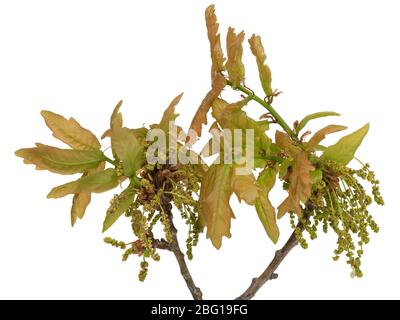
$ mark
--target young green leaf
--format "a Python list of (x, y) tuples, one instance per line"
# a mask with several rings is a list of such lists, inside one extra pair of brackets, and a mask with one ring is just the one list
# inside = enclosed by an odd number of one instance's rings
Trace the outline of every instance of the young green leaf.
[(69, 194), (86, 193), (101, 193), (112, 189), (118, 186), (119, 180), (115, 170), (110, 168), (103, 171), (92, 174), (71, 182), (54, 188), (51, 190), (47, 197), (50, 198), (60, 198), (65, 196)]
[(329, 125), (325, 127), (316, 132), (313, 136), (309, 141), (308, 143), (308, 147), (312, 150), (314, 150), (323, 139), (325, 139), (326, 135), (340, 131), (347, 129), (347, 127), (339, 125)]
[(47, 170), (54, 173), (63, 174), (69, 174), (82, 173), (98, 167), (101, 162), (104, 161), (104, 154), (99, 150), (81, 150), (61, 149), (37, 143), (35, 148), (27, 148), (16, 151), (16, 156), (23, 158), (25, 164), (34, 164), (38, 170)]
[(259, 187), (258, 196), (255, 204), (256, 210), (260, 220), (263, 225), (266, 232), (270, 239), (275, 243), (278, 241), (280, 232), (276, 221), (276, 212), (269, 199), (269, 193), (275, 184), (276, 178), (278, 171), (278, 166), (273, 168), (267, 168), (262, 171), (259, 176), (257, 180), (257, 184)]
[(126, 212), (134, 200), (134, 194), (131, 190), (131, 188), (127, 188), (129, 189), (124, 190), (121, 194), (115, 197), (112, 202), (111, 205), (107, 211), (105, 219), (103, 223), (103, 227), (102, 232), (106, 231), (117, 221), (120, 216)]
[(222, 242), (222, 237), (225, 236), (229, 239), (231, 236), (230, 231), (231, 219), (234, 218), (234, 214), (230, 206), (229, 201), (233, 191), (232, 190), (231, 182), (233, 169), (232, 166), (226, 165), (219, 165), (213, 164), (205, 174), (201, 185), (200, 198), (199, 200), (200, 204), (200, 217), (207, 228), (207, 238), (210, 238), (215, 248), (220, 249)]
[(272, 80), (271, 71), (267, 64), (265, 63), (266, 59), (266, 55), (262, 44), (260, 36), (253, 35), (249, 40), (250, 48), (253, 54), (256, 58), (259, 74), (260, 81), (266, 96), (273, 96), (274, 92), (271, 86)]
[(116, 127), (112, 128), (111, 144), (114, 153), (122, 162), (123, 167), (124, 175), (128, 177), (133, 176), (140, 167), (142, 166), (145, 156), (143, 147), (133, 133), (127, 128)]
[(309, 121), (315, 119), (323, 117), (332, 116), (341, 116), (338, 113), (329, 111), (324, 111), (326, 112), (319, 112), (308, 115), (302, 119), (295, 129), (296, 129), (297, 134), (298, 133), (306, 126)]
[(242, 61), (243, 47), (244, 36), (245, 36), (243, 31), (238, 34), (235, 33), (234, 28), (229, 27), (227, 35), (227, 53), (228, 59), (225, 65), (227, 71), (229, 76), (229, 79), (232, 83), (233, 88), (236, 88), (240, 83), (244, 81), (245, 75), (245, 68)]
[(341, 138), (337, 143), (326, 148), (321, 157), (323, 159), (334, 161), (345, 165), (349, 163), (354, 157), (356, 151), (362, 142), (364, 138), (368, 132), (369, 128), (369, 124), (366, 124), (361, 128), (354, 132), (348, 135)]

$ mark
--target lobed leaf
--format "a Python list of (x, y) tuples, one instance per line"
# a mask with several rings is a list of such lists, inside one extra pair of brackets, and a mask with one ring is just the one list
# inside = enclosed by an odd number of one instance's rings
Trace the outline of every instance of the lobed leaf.
[(229, 79), (232, 83), (233, 88), (236, 88), (240, 83), (244, 81), (245, 75), (245, 68), (242, 61), (243, 49), (243, 43), (245, 35), (243, 31), (238, 34), (235, 33), (234, 28), (229, 27), (227, 35), (227, 54), (228, 58), (225, 66), (229, 76)]
[(225, 236), (229, 238), (231, 237), (230, 231), (231, 219), (234, 218), (234, 214), (230, 206), (229, 201), (232, 194), (232, 166), (226, 165), (222, 165), (212, 164), (205, 174), (202, 181), (199, 201), (200, 203), (200, 218), (207, 228), (207, 238), (210, 238), (215, 248), (220, 249), (222, 242), (222, 237)]
[(47, 125), (52, 132), (54, 137), (62, 141), (74, 149), (83, 150), (97, 150), (101, 148), (99, 141), (93, 133), (87, 129), (83, 128), (74, 118), (66, 119), (62, 116), (52, 112), (43, 110), (41, 113)]
[(103, 171), (94, 173), (63, 185), (53, 188), (50, 192), (47, 197), (50, 198), (60, 198), (65, 196), (69, 194), (86, 193), (101, 193), (112, 189), (118, 186), (119, 180), (115, 170), (110, 168)]
[(216, 76), (216, 75), (225, 70), (224, 64), (225, 58), (224, 58), (220, 40), (220, 35), (218, 32), (219, 25), (217, 22), (217, 18), (215, 14), (215, 5), (211, 5), (206, 8), (205, 13), (205, 17), (208, 34), (208, 38), (210, 43), (210, 50), (212, 62), (211, 75), (213, 82)]
[(294, 156), (293, 163), (288, 177), (289, 179), (289, 195), (281, 204), (278, 208), (278, 218), (280, 218), (287, 212), (291, 211), (295, 212), (298, 216), (302, 215), (300, 203), (301, 202), (305, 203), (311, 195), (312, 178), (310, 172), (315, 169), (309, 160), (306, 152), (302, 151), (298, 151)]
[(248, 205), (255, 205), (258, 194), (258, 189), (255, 178), (253, 174), (243, 175), (239, 175), (233, 174), (231, 182), (233, 192), (235, 193), (240, 203), (243, 199)]
[(217, 74), (212, 84), (212, 89), (210, 90), (202, 101), (191, 123), (190, 128), (196, 132), (197, 136), (201, 136), (202, 129), (202, 125), (207, 123), (207, 114), (213, 103), (218, 97), (222, 91), (226, 84), (224, 77), (220, 74)]
[(324, 139), (325, 139), (326, 135), (337, 132), (347, 129), (347, 127), (339, 125), (329, 125), (325, 127), (316, 132), (311, 139), (310, 139), (308, 143), (308, 147), (312, 150), (316, 149), (320, 142)]
[(269, 194), (270, 190), (274, 187), (277, 175), (279, 170), (277, 166), (273, 168), (267, 168), (262, 171), (257, 179), (257, 183), (259, 187), (258, 196), (255, 205), (258, 216), (267, 234), (273, 243), (277, 243), (280, 234), (276, 219), (276, 212), (269, 199)]
[(256, 58), (259, 74), (260, 81), (266, 96), (273, 96), (274, 92), (271, 86), (272, 80), (271, 71), (267, 64), (265, 63), (266, 59), (266, 55), (262, 43), (260, 36), (253, 34), (249, 40), (250, 48), (253, 54)]
[(34, 164), (38, 170), (47, 170), (54, 173), (63, 174), (69, 174), (82, 173), (98, 167), (101, 162), (104, 161), (104, 154), (99, 150), (81, 150), (61, 149), (37, 143), (35, 148), (27, 148), (16, 151), (16, 156), (23, 158), (25, 164)]

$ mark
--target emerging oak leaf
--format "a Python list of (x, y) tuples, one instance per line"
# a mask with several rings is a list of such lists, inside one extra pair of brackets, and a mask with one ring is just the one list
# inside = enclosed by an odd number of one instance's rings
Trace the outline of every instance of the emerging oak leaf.
[(347, 127), (339, 125), (329, 125), (325, 127), (316, 132), (311, 139), (310, 139), (308, 143), (308, 147), (312, 150), (314, 150), (323, 139), (325, 139), (326, 135), (340, 131), (347, 129)]
[(230, 229), (231, 223), (231, 219), (234, 218), (234, 214), (230, 206), (229, 201), (232, 194), (232, 174), (233, 168), (229, 165), (221, 165), (213, 164), (205, 174), (202, 181), (199, 201), (200, 203), (200, 218), (207, 228), (207, 238), (210, 238), (214, 246), (218, 249), (221, 247), (223, 235), (229, 238), (231, 237)]
[(111, 129), (113, 126), (114, 125), (118, 127), (122, 127), (123, 125), (123, 120), (122, 115), (119, 111), (119, 110), (122, 105), (123, 101), (121, 100), (120, 100), (115, 107), (112, 113), (110, 120), (110, 129), (106, 130), (101, 137), (101, 139), (103, 139), (107, 137), (111, 137)]
[(287, 212), (292, 211), (296, 213), (299, 217), (302, 216), (300, 201), (301, 202), (305, 203), (311, 195), (312, 178), (310, 174), (314, 167), (309, 160), (306, 152), (299, 150), (293, 157), (293, 163), (291, 169), (288, 176), (289, 180), (289, 195), (281, 204), (278, 208), (278, 218), (280, 218)]
[(133, 133), (128, 128), (122, 127), (123, 122), (121, 113), (119, 113), (120, 104), (115, 108), (111, 118), (110, 124), (111, 128), (111, 144), (114, 155), (122, 162), (123, 169), (125, 177), (129, 177), (135, 174), (137, 169), (139, 169), (143, 163), (144, 159), (144, 150), (143, 146)]
[(277, 166), (276, 167), (264, 169), (260, 174), (257, 180), (257, 184), (259, 188), (258, 194), (255, 205), (258, 216), (263, 225), (266, 232), (270, 239), (275, 243), (278, 241), (280, 232), (276, 221), (276, 212), (269, 199), (269, 193), (275, 184), (277, 174), (279, 170)]
[(271, 144), (271, 140), (268, 137), (265, 132), (266, 127), (261, 123), (249, 117), (246, 112), (241, 109), (248, 103), (248, 98), (231, 104), (227, 103), (225, 100), (217, 98), (212, 105), (212, 114), (222, 129), (242, 129), (242, 142), (244, 147), (248, 141), (246, 141), (245, 133), (247, 129), (252, 129), (254, 134), (254, 142), (255, 152), (256, 156), (260, 152), (268, 153)]
[(191, 123), (190, 129), (194, 130), (196, 132), (197, 136), (201, 136), (202, 126), (203, 124), (207, 124), (207, 114), (211, 106), (215, 99), (217, 99), (220, 94), (225, 86), (226, 82), (224, 78), (221, 74), (217, 74), (212, 84), (212, 89), (210, 90), (202, 101)]
[(98, 167), (101, 162), (104, 161), (104, 154), (99, 150), (81, 150), (61, 149), (37, 143), (35, 148), (27, 148), (16, 151), (16, 155), (24, 159), (24, 163), (36, 165), (36, 169), (41, 170), (47, 170), (54, 173), (63, 174), (69, 174), (82, 173)]
[[(71, 210), (71, 224), (73, 227), (75, 223), (77, 219), (82, 219), (89, 204), (90, 204), (91, 198), (91, 193), (89, 192), (82, 192), (80, 193), (76, 193), (73, 198)], [(103, 163), (100, 163), (99, 167), (94, 170), (91, 170), (83, 174), (82, 177), (85, 177), (95, 172), (100, 172), (104, 170), (105, 168), (105, 162), (101, 162)]]
[(262, 85), (264, 91), (267, 97), (273, 96), (274, 92), (271, 86), (272, 78), (271, 74), (271, 70), (265, 62), (266, 60), (266, 56), (261, 40), (260, 36), (253, 34), (249, 41), (250, 47), (253, 54), (256, 58), (259, 74), (260, 81)]
[(248, 205), (254, 205), (256, 201), (258, 194), (258, 188), (256, 184), (256, 179), (252, 173), (247, 175), (239, 175), (233, 174), (231, 183), (233, 191), (236, 195), (240, 203), (243, 199)]
[(305, 126), (306, 126), (309, 121), (320, 118), (330, 116), (340, 116), (340, 114), (335, 112), (327, 111), (323, 111), (325, 112), (319, 112), (308, 115), (301, 120), (297, 125), (295, 129), (298, 134)]
[(95, 150), (100, 149), (101, 145), (95, 135), (90, 131), (82, 127), (74, 118), (66, 119), (62, 116), (52, 112), (48, 111), (42, 111), (41, 114), (45, 120), (46, 124), (53, 133), (54, 137), (62, 141), (74, 149), (83, 150)]
[(220, 40), (220, 35), (218, 32), (219, 25), (217, 22), (217, 18), (215, 14), (215, 5), (211, 5), (206, 8), (205, 13), (205, 17), (208, 34), (208, 38), (210, 43), (210, 49), (212, 62), (211, 77), (213, 82), (216, 76), (216, 75), (220, 73), (221, 71), (225, 70), (224, 63), (225, 58), (224, 58)]
[(368, 132), (369, 128), (369, 124), (366, 124), (361, 128), (354, 132), (348, 135), (343, 137), (335, 144), (326, 148), (321, 158), (341, 163), (345, 165), (349, 163), (354, 157), (356, 151), (362, 142), (364, 138)]
[(118, 186), (119, 180), (115, 169), (109, 169), (86, 176), (79, 179), (57, 187), (53, 188), (48, 195), (48, 198), (60, 198), (65, 196), (69, 194), (86, 193), (101, 193), (112, 189)]
[(229, 79), (232, 83), (233, 88), (236, 88), (240, 83), (244, 81), (245, 75), (245, 68), (242, 61), (243, 47), (242, 45), (244, 40), (245, 35), (243, 31), (238, 34), (235, 33), (234, 28), (229, 27), (227, 35), (227, 51), (228, 59), (225, 65), (227, 71), (229, 76)]
[(110, 206), (107, 211), (105, 219), (103, 223), (103, 228), (102, 232), (107, 231), (118, 219), (122, 214), (126, 212), (134, 200), (134, 193), (132, 190), (132, 186), (127, 187), (120, 195), (116, 195), (112, 201)]

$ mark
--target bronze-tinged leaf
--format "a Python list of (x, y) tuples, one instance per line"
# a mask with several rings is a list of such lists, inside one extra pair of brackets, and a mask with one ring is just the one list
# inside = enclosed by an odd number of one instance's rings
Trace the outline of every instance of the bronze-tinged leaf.
[(169, 132), (169, 126), (170, 122), (174, 122), (178, 115), (178, 114), (175, 113), (175, 107), (177, 106), (181, 99), (183, 95), (183, 93), (181, 93), (172, 100), (172, 101), (163, 114), (162, 118), (160, 122), (157, 126), (157, 127), (161, 129), (165, 132)]
[(229, 76), (229, 79), (232, 83), (233, 88), (236, 88), (240, 83), (244, 81), (245, 75), (245, 68), (242, 61), (243, 49), (243, 43), (245, 35), (243, 31), (238, 34), (235, 33), (234, 28), (229, 27), (227, 35), (227, 54), (228, 58), (225, 66)]
[(200, 203), (200, 218), (207, 228), (207, 238), (210, 238), (215, 248), (220, 249), (222, 242), (222, 237), (225, 236), (229, 239), (231, 236), (230, 229), (231, 223), (231, 219), (235, 217), (228, 201), (233, 193), (231, 183), (233, 167), (232, 166), (226, 165), (221, 165), (213, 164), (205, 174), (202, 182), (199, 201)]
[(273, 96), (274, 92), (271, 86), (272, 78), (271, 74), (271, 70), (265, 62), (266, 60), (266, 56), (261, 40), (260, 36), (253, 34), (249, 41), (250, 47), (253, 54), (256, 58), (259, 74), (260, 81), (266, 96)]
[(347, 127), (339, 125), (329, 125), (325, 127), (316, 132), (311, 139), (310, 139), (308, 143), (308, 147), (312, 150), (314, 150), (320, 142), (324, 139), (325, 139), (326, 135), (337, 132), (347, 129)]
[(122, 115), (119, 111), (119, 110), (122, 105), (123, 101), (121, 100), (120, 100), (115, 107), (111, 116), (110, 121), (110, 129), (106, 130), (101, 137), (101, 139), (103, 139), (107, 137), (111, 137), (111, 129), (113, 126), (122, 127), (123, 125), (123, 120)]
[(275, 142), (278, 147), (284, 150), (287, 150), (293, 143), (293, 142), (287, 133), (282, 132), (280, 131), (276, 131), (275, 136)]
[(266, 232), (269, 237), (273, 242), (273, 243), (277, 243), (280, 234), (276, 219), (276, 212), (269, 199), (269, 193), (275, 184), (277, 174), (278, 174), (278, 166), (264, 169), (260, 174), (257, 180), (257, 184), (259, 187), (258, 196), (255, 204), (256, 210), (260, 220), (263, 225)]
[(36, 165), (36, 169), (41, 170), (47, 170), (51, 172), (65, 175), (68, 174), (82, 173), (98, 167), (101, 162), (104, 161), (104, 154), (99, 150), (81, 150), (61, 149), (37, 143), (35, 148), (20, 149), (14, 154), (24, 159), (24, 163)]
[(265, 125), (249, 117), (246, 112), (241, 109), (249, 102), (247, 98), (234, 103), (229, 104), (225, 100), (217, 98), (212, 105), (212, 114), (222, 129), (242, 129), (242, 140), (244, 147), (246, 144), (245, 134), (247, 129), (254, 129), (254, 140), (255, 154), (257, 155), (260, 150), (265, 153), (270, 151), (271, 140), (268, 137), (265, 132)]
[(47, 197), (50, 198), (60, 198), (65, 196), (69, 194), (86, 193), (101, 193), (112, 189), (118, 186), (119, 180), (115, 169), (110, 168), (103, 171), (92, 174), (66, 184), (53, 188), (50, 192)]
[(74, 194), (72, 207), (71, 210), (71, 224), (73, 227), (79, 217), (80, 220), (81, 219), (83, 218), (85, 211), (91, 200), (91, 193), (76, 193), (78, 194)]
[(218, 32), (219, 25), (217, 22), (217, 18), (215, 14), (215, 5), (211, 5), (206, 8), (205, 13), (205, 17), (208, 34), (208, 38), (210, 43), (210, 49), (212, 62), (211, 75), (212, 80), (214, 80), (216, 75), (225, 70), (224, 63), (225, 58), (224, 58), (220, 40), (220, 35)]
[(239, 175), (233, 174), (231, 183), (233, 192), (235, 193), (240, 203), (243, 199), (248, 205), (254, 205), (256, 201), (258, 194), (258, 188), (256, 184), (256, 180), (253, 174), (245, 175)]
[(289, 176), (289, 196), (282, 203), (278, 208), (278, 218), (281, 218), (286, 212), (291, 211), (295, 212), (299, 217), (302, 215), (300, 202), (306, 203), (311, 194), (312, 178), (310, 172), (315, 169), (309, 160), (306, 152), (300, 150), (294, 157), (293, 164), (290, 171)]
[(194, 130), (199, 138), (201, 135), (202, 129), (202, 125), (207, 123), (207, 114), (214, 100), (218, 98), (226, 84), (226, 82), (223, 76), (219, 74), (217, 74), (214, 80), (212, 85), (212, 89), (210, 90), (202, 101), (191, 123), (190, 129)]
[(96, 150), (101, 148), (99, 141), (93, 133), (87, 129), (83, 128), (74, 118), (66, 119), (62, 116), (52, 112), (43, 110), (41, 113), (47, 125), (52, 132), (54, 137), (62, 141), (74, 149), (83, 150)]

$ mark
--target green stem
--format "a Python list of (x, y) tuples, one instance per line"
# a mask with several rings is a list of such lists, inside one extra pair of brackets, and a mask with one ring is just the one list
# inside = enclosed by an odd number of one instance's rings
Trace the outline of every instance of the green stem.
[(117, 166), (117, 165), (116, 161), (115, 161), (111, 159), (105, 155), (103, 154), (104, 159), (105, 161), (110, 163), (111, 164), (115, 166)]
[[(236, 86), (236, 89), (244, 93), (250, 97), (251, 97), (251, 99), (255, 101), (261, 105), (266, 109), (268, 110), (270, 114), (274, 117), (278, 124), (290, 135), (292, 139), (298, 142), (299, 142), (299, 140), (296, 134), (279, 114), (271, 105), (256, 95), (252, 91), (245, 87), (240, 84)], [(233, 88), (232, 86), (232, 82), (228, 80), (227, 79), (227, 84)]]

